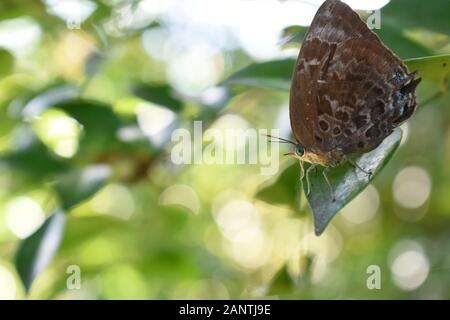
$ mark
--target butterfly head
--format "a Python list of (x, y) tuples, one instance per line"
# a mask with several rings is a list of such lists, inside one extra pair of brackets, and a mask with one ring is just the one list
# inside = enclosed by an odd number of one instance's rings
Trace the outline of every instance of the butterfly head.
[(269, 135), (265, 135), (272, 140), (270, 142), (291, 144), (293, 147), (293, 151), (285, 154), (286, 155), (292, 156), (297, 159), (303, 162), (304, 161), (308, 162), (312, 164), (319, 164), (323, 166), (328, 166), (332, 162), (332, 156), (330, 159), (330, 155), (323, 155), (307, 150), (301, 143), (278, 137), (276, 137)]
[(294, 152), (293, 152), (289, 154), (301, 161), (305, 161), (308, 162), (312, 164), (319, 164), (323, 166), (328, 166), (330, 162), (327, 156), (318, 154), (307, 150), (305, 148), (302, 144), (298, 143), (294, 145)]

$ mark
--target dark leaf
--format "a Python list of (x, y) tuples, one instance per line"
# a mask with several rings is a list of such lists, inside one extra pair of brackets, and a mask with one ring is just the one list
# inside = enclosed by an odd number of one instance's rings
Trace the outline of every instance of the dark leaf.
[[(370, 177), (365, 173), (358, 169), (353, 168), (349, 163), (332, 169), (329, 173), (330, 182), (334, 189), (335, 200), (334, 202), (328, 185), (320, 172), (312, 171), (310, 175), (311, 183), (311, 192), (307, 197), (313, 213), (316, 234), (320, 235), (334, 216), (347, 204), (368, 186), (368, 185), (389, 160), (397, 149), (401, 141), (402, 133), (398, 128), (394, 133), (384, 140), (380, 146), (374, 150), (361, 156), (355, 160), (359, 166), (365, 170), (373, 173)], [(305, 182), (304, 187), (305, 194), (307, 186)]]
[(73, 207), (83, 202), (92, 196), (104, 186), (111, 174), (110, 167), (103, 165), (93, 165), (80, 170), (76, 170), (62, 175), (57, 178), (54, 185), (54, 188), (59, 197), (62, 206), (65, 210), (69, 210)]
[(26, 119), (31, 120), (46, 110), (51, 108), (60, 109), (79, 122), (83, 128), (78, 150), (76, 154), (76, 159), (83, 159), (85, 163), (97, 158), (98, 155), (115, 149), (120, 143), (117, 137), (118, 131), (123, 125), (122, 121), (114, 112), (110, 105), (95, 100), (83, 99), (78, 97), (79, 93), (79, 89), (69, 85), (58, 85), (47, 89), (35, 95), (25, 106), (22, 112)]
[(66, 220), (66, 214), (62, 211), (55, 211), (37, 231), (23, 241), (20, 246), (16, 255), (15, 262), (16, 268), (25, 288), (27, 292), (37, 275), (45, 269), (58, 249), (62, 238)]
[(33, 96), (26, 104), (22, 112), (26, 119), (32, 119), (40, 114), (44, 111), (50, 108), (56, 108), (64, 111), (83, 125), (85, 136), (91, 140), (101, 139), (100, 143), (104, 144), (107, 142), (111, 143), (111, 140), (115, 139), (117, 130), (121, 124), (120, 120), (115, 114), (110, 105), (94, 100), (78, 98), (79, 93), (78, 88), (70, 85), (57, 85), (46, 89)]
[(86, 135), (90, 138), (97, 139), (104, 137), (101, 139), (115, 139), (117, 129), (120, 128), (120, 121), (113, 111), (110, 105), (100, 102), (92, 100), (78, 99), (73, 99), (54, 105), (54, 107), (62, 110), (68, 113), (72, 117), (82, 124)]
[(24, 173), (31, 178), (42, 181), (45, 178), (64, 171), (67, 167), (66, 163), (50, 152), (50, 150), (38, 140), (34, 135), (30, 134), (30, 136), (24, 137), (22, 138), (31, 140), (28, 144), (17, 150), (0, 155), (0, 164), (9, 169), (15, 170)]
[(95, 156), (101, 153), (115, 148), (119, 142), (117, 137), (117, 133), (122, 124), (120, 120), (109, 105), (97, 101), (81, 99), (71, 99), (54, 105), (54, 107), (62, 110), (66, 112), (83, 126), (83, 133), (80, 142), (80, 148), (77, 153), (77, 157), (85, 158), (91, 155)]
[(291, 293), (295, 290), (296, 286), (296, 284), (294, 280), (290, 274), (286, 265), (284, 265), (278, 272), (275, 276), (270, 286), (268, 294), (271, 295), (283, 295)]
[(119, 130), (124, 126), (125, 121), (118, 117), (114, 111), (111, 105), (90, 99), (84, 99), (79, 97), (79, 88), (68, 85), (57, 84), (43, 90), (33, 95), (24, 106), (22, 112), (23, 117), (28, 121), (32, 121), (43, 112), (49, 109), (58, 109), (63, 111), (76, 120), (81, 126), (82, 130), (79, 139), (78, 149), (73, 159), (79, 160), (84, 164), (96, 161), (102, 156), (109, 152), (117, 151), (119, 147), (123, 147), (124, 143), (119, 140), (118, 136)]
[(171, 87), (167, 85), (155, 85), (141, 84), (136, 86), (133, 90), (134, 94), (139, 97), (143, 99), (161, 106), (167, 107), (169, 109), (175, 112), (180, 112), (183, 108), (183, 102), (175, 96), (173, 91)]
[(284, 265), (277, 273), (274, 277), (269, 288), (268, 295), (291, 295), (297, 292), (297, 296), (306, 297), (310, 294), (311, 286), (312, 269), (314, 260), (312, 256), (308, 255), (303, 255), (305, 256), (300, 257), (300, 273), (298, 277), (293, 277), (290, 273), (288, 269), (287, 265)]
[(284, 91), (290, 91), (291, 78), (295, 63), (295, 59), (283, 59), (281, 60), (277, 60), (261, 63), (255, 63), (248, 66), (237, 72), (222, 82), (223, 85), (242, 85), (254, 87), (274, 89)]
[(300, 168), (297, 160), (296, 162), (290, 165), (286, 168), (273, 180), (268, 183), (268, 185), (264, 186), (257, 192), (256, 197), (257, 198), (273, 205), (286, 205), (294, 209), (299, 209), (300, 205), (300, 192), (301, 188), (300, 173)]

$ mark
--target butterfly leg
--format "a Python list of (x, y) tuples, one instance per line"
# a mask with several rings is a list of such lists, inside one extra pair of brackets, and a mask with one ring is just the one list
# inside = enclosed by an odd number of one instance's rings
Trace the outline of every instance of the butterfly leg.
[(304, 181), (303, 180), (305, 176), (305, 171), (303, 163), (303, 161), (299, 160), (301, 170), (300, 181)]
[(331, 168), (332, 168), (331, 166), (327, 166), (322, 172), (324, 178), (329, 187), (332, 198), (332, 201), (335, 202), (335, 195), (334, 190), (328, 177), (328, 173)]
[(311, 189), (310, 187), (311, 187), (309, 176), (310, 172), (316, 168), (318, 166), (315, 164), (313, 164), (307, 169), (306, 174), (307, 191), (306, 195), (307, 197), (310, 193)]
[(372, 171), (367, 171), (360, 167), (353, 159), (349, 158), (348, 157), (348, 162), (355, 168), (361, 171), (366, 174), (370, 177), (372, 175)]

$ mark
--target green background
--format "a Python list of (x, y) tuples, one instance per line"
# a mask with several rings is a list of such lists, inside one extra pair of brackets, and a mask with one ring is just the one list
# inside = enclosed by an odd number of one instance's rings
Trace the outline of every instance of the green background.
[[(284, 89), (290, 75), (271, 69), (270, 59), (258, 59), (243, 48), (244, 44), (203, 49), (194, 42), (185, 44), (182, 53), (195, 57), (164, 60), (161, 56), (172, 54), (167, 34), (173, 27), (156, 15), (132, 28), (120, 25), (116, 9), (126, 5), (128, 1), (95, 1), (97, 7), (77, 31), (69, 29), (64, 20), (54, 15), (45, 2), (2, 0), (0, 4), (0, 31), (23, 24), (40, 30), (39, 41), (26, 48), (14, 50), (2, 43), (0, 57), (0, 297), (23, 299), (233, 299), (252, 298), (327, 299), (450, 299), (450, 109), (447, 69), (437, 69), (418, 89), (418, 101), (424, 102), (404, 129), (404, 140), (397, 152), (368, 188), (337, 215), (322, 236), (315, 237), (311, 212), (304, 196), (299, 194), (298, 181), (299, 168), (293, 159), (282, 158), (279, 176), (271, 178), (260, 176), (259, 165), (196, 165), (176, 166), (170, 160), (170, 132), (178, 127), (192, 130), (193, 120), (202, 120), (204, 127), (281, 128), (285, 138), (290, 132), (287, 112), (288, 94)], [(450, 3), (445, 0), (392, 0), (381, 12), (380, 38), (403, 59), (450, 53)], [(249, 83), (237, 81), (218, 87), (222, 81), (247, 65), (262, 61), (270, 62)], [(292, 25), (280, 38), (279, 46), (292, 56), (298, 52), (303, 28)], [(381, 290), (368, 290), (368, 267), (378, 265), (381, 272)], [(67, 287), (68, 268), (74, 265), (81, 269), (81, 289), (73, 290)], [(184, 8), (180, 4), (170, 8), (175, 16)], [(140, 1), (131, 1), (131, 10), (137, 10)], [(213, 83), (207, 85), (197, 80), (203, 77)], [(282, 145), (279, 155), (290, 150)], [(178, 46), (184, 39), (172, 39)]]

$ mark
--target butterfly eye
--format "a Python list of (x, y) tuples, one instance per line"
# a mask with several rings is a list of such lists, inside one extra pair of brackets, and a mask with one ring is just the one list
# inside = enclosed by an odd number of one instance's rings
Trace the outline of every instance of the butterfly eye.
[(301, 157), (305, 154), (305, 150), (303, 146), (299, 145), (297, 145), (295, 151), (296, 155), (300, 157)]

